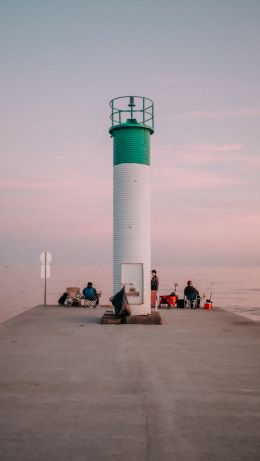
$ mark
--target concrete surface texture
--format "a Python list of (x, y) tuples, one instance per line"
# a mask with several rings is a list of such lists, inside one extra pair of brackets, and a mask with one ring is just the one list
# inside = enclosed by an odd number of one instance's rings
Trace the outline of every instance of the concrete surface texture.
[(51, 306), (38, 306), (0, 325), (1, 389), (0, 461), (107, 461), (111, 460), (146, 461), (255, 461), (260, 459), (260, 363), (259, 359), (260, 325), (224, 311), (186, 310), (175, 309), (161, 312), (164, 325), (101, 325), (100, 320), (104, 309), (92, 310)]

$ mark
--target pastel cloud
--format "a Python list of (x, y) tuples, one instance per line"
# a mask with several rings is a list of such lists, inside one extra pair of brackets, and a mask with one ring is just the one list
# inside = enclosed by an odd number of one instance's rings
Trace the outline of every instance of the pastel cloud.
[(227, 144), (211, 145), (206, 144), (198, 145), (170, 146), (165, 146), (157, 152), (155, 151), (156, 154), (167, 157), (171, 156), (178, 165), (180, 167), (187, 169), (190, 167), (197, 166), (212, 165), (212, 169), (217, 164), (223, 164), (223, 169), (226, 163), (233, 162), (234, 168), (238, 168), (240, 166), (256, 167), (260, 166), (260, 155), (249, 153), (244, 145), (237, 143)]
[(34, 190), (35, 191), (58, 191), (67, 188), (77, 190), (80, 188), (80, 183), (77, 181), (72, 179), (64, 180), (54, 180), (38, 181), (38, 182), (30, 180), (20, 180), (9, 179), (5, 180), (0, 180), (0, 188), (2, 189), (26, 191), (26, 190), (30, 191)]
[[(193, 157), (196, 155), (198, 159), (198, 154), (212, 154), (211, 159), (215, 153), (217, 157), (220, 153), (237, 154), (244, 150), (245, 148), (242, 144), (238, 143), (226, 143), (224, 144), (214, 144), (216, 145), (211, 144), (189, 145), (174, 146), (170, 145), (171, 146), (165, 146), (161, 148), (158, 153), (165, 155), (174, 155), (175, 156), (179, 154), (182, 156), (180, 157), (187, 156)], [(155, 148), (155, 155), (157, 152)]]
[[(157, 248), (164, 249), (164, 257), (169, 260), (169, 264), (190, 264), (198, 265), (203, 263), (208, 264), (224, 263), (226, 261), (250, 258), (251, 263), (256, 263), (260, 258), (259, 248), (260, 216), (254, 213), (248, 213), (244, 211), (231, 213), (228, 209), (224, 214), (222, 210), (217, 211), (213, 210), (206, 213), (198, 211), (196, 213), (178, 214), (171, 217), (168, 214), (167, 219), (153, 220), (152, 227), (152, 237), (154, 244), (154, 252), (157, 257), (161, 256), (156, 254)], [(187, 252), (187, 243), (189, 247), (189, 252)], [(168, 231), (170, 226), (171, 232)]]
[[(86, 194), (86, 188), (92, 187), (91, 188), (98, 193), (102, 192), (104, 195), (109, 186), (109, 181), (104, 179), (98, 178), (94, 176), (88, 176), (81, 174), (80, 175), (76, 173), (73, 179), (70, 177), (62, 179), (51, 179), (49, 178), (43, 181), (43, 180), (38, 181), (28, 180), (4, 179), (0, 180), (0, 189), (27, 190), (45, 190), (49, 191), (66, 189), (83, 190)], [(110, 182), (112, 183), (112, 178)]]
[[(243, 148), (244, 147), (240, 144), (225, 144), (223, 145), (208, 145), (190, 146), (190, 150), (191, 149), (196, 151), (209, 152), (217, 152), (215, 153), (222, 152), (232, 152), (241, 151)], [(187, 148), (188, 150), (189, 148), (189, 147)]]
[(160, 174), (165, 179), (156, 184), (156, 189), (160, 188), (160, 190), (165, 188), (178, 189), (201, 189), (205, 188), (210, 189), (218, 187), (230, 186), (232, 184), (237, 184), (237, 179), (233, 178), (218, 176), (213, 172), (207, 172), (197, 171), (195, 172), (190, 170), (184, 171), (184, 168), (174, 167), (170, 168), (162, 167), (160, 170)]
[(61, 179), (56, 179), (50, 175), (44, 180), (37, 181), (29, 180), (4, 179), (0, 181), (0, 188), (5, 193), (1, 193), (1, 201), (3, 205), (4, 215), (2, 230), (6, 236), (16, 233), (25, 239), (29, 231), (32, 239), (38, 240), (48, 233), (52, 238), (63, 239), (70, 236), (71, 242), (83, 238), (95, 238), (100, 241), (106, 235), (111, 235), (112, 199), (112, 178), (99, 178), (94, 175), (76, 174), (71, 179), (70, 174), (65, 173)]
[(44, 182), (37, 181), (31, 181), (7, 179), (8, 180), (0, 180), (0, 188), (2, 189), (6, 189), (25, 190), (27, 189), (32, 190), (38, 190), (49, 189), (50, 185)]
[(260, 108), (241, 108), (239, 109), (222, 110), (204, 111), (192, 111), (173, 115), (174, 120), (192, 120), (211, 119), (218, 120), (230, 118), (260, 118)]

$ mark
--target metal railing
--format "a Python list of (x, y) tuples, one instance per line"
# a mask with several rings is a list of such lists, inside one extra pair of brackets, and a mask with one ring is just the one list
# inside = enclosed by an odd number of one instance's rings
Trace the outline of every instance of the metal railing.
[(123, 124), (130, 119), (135, 120), (140, 124), (150, 128), (154, 131), (154, 104), (152, 100), (148, 98), (140, 96), (123, 96), (112, 99), (109, 104), (112, 110), (110, 117), (112, 123), (112, 127)]

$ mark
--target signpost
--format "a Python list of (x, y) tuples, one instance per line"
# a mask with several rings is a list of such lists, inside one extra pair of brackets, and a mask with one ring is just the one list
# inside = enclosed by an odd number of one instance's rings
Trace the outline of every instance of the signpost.
[(47, 288), (47, 278), (50, 278), (50, 264), (52, 260), (52, 256), (50, 252), (45, 251), (43, 252), (42, 252), (40, 256), (41, 266), (41, 278), (44, 279), (44, 304), (46, 307)]

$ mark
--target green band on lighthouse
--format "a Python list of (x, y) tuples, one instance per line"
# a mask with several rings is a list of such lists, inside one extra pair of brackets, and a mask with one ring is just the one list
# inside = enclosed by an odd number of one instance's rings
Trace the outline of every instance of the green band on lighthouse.
[(150, 140), (151, 128), (140, 125), (132, 120), (121, 125), (113, 127), (110, 131), (112, 137), (114, 142), (113, 157), (113, 164), (116, 165), (123, 163), (136, 163), (150, 165)]

